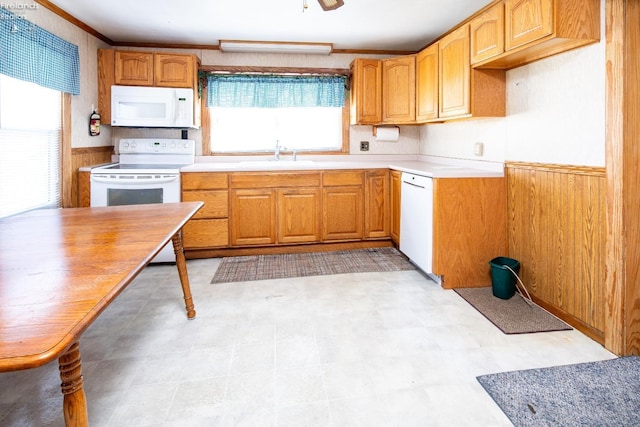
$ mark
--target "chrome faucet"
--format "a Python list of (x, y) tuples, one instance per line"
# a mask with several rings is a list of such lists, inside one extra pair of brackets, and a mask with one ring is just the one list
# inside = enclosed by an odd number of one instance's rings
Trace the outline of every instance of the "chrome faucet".
[(279, 140), (276, 140), (276, 143), (274, 155), (274, 160), (278, 161), (279, 159), (280, 161), (280, 145)]

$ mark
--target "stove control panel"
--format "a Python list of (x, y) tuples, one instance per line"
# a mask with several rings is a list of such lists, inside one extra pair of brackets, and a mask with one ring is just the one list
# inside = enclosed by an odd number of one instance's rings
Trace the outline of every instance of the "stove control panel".
[(186, 154), (193, 155), (195, 152), (195, 140), (175, 139), (162, 139), (140, 138), (133, 138), (131, 139), (120, 139), (118, 146), (118, 152), (121, 154), (151, 154), (155, 153), (162, 154)]

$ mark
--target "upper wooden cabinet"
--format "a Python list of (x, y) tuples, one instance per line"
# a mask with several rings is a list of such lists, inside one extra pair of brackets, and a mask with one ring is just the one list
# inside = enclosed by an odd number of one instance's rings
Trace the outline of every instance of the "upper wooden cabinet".
[(466, 24), (443, 38), (439, 42), (439, 117), (444, 117), (461, 116), (470, 114), (470, 68), (469, 45), (469, 26)]
[(154, 86), (154, 58), (153, 53), (147, 52), (121, 51), (115, 51), (115, 63), (114, 61), (115, 81), (115, 85)]
[(115, 84), (120, 85), (147, 86), (193, 88), (197, 70), (197, 56), (188, 54), (169, 54), (148, 52), (126, 51), (115, 51), (114, 67), (115, 75)]
[(505, 0), (507, 24), (504, 29), (506, 50), (510, 50), (549, 35), (553, 33), (553, 14), (554, 0)]
[(422, 50), (416, 57), (416, 122), (422, 122), (438, 118), (439, 103), (438, 105), (439, 79), (438, 80), (439, 71), (439, 43), (434, 44)]
[(156, 53), (154, 56), (154, 78), (155, 86), (166, 87), (177, 87), (190, 88), (194, 87), (197, 77), (197, 59), (194, 55), (170, 54)]
[(383, 122), (396, 124), (409, 123), (414, 123), (416, 115), (415, 106), (415, 95), (416, 85), (415, 81), (416, 67), (416, 59), (415, 55), (408, 55), (395, 58), (382, 60), (382, 106)]
[(464, 25), (443, 38), (439, 40), (439, 107), (438, 120), (454, 119), (474, 117), (503, 117), (506, 113), (506, 74), (504, 70), (488, 70), (471, 69), (470, 63), (469, 45), (470, 47), (469, 25)]
[(382, 120), (382, 65), (381, 60), (375, 59), (356, 58), (351, 64), (352, 78), (350, 96), (350, 104), (351, 112), (350, 116), (351, 124), (357, 124), (361, 125), (372, 124), (380, 124)]
[[(472, 41), (474, 36), (473, 32), (474, 24), (478, 32), (478, 46), (472, 45), (472, 57), (475, 50), (485, 55), (472, 60), (474, 67), (511, 69), (550, 56), (598, 41), (600, 37), (600, 0), (505, 0), (472, 21)], [(500, 22), (495, 9), (504, 4), (504, 23), (501, 31), (497, 28)], [(504, 41), (504, 52), (490, 49), (493, 43), (499, 44), (501, 37)]]
[(483, 60), (502, 54), (505, 50), (504, 43), (504, 3), (498, 3), (480, 15), (473, 19), (470, 23), (470, 46), (471, 64), (475, 64)]
[(365, 125), (388, 124), (415, 124), (415, 72), (415, 54), (382, 60), (374, 59), (356, 58), (351, 65), (352, 75), (351, 96), (351, 124)]
[[(98, 49), (98, 107), (104, 123), (111, 124), (111, 85), (191, 88), (198, 94), (198, 85), (197, 74), (199, 66), (199, 58), (193, 54), (161, 53), (155, 52), (106, 49)], [(198, 96), (194, 96), (194, 116), (198, 125), (199, 120), (200, 100)]]

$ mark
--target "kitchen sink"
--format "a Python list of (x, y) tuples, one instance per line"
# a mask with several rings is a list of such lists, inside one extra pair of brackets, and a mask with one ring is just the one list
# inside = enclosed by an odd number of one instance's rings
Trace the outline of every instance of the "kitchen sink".
[(287, 160), (261, 160), (257, 161), (239, 161), (240, 166), (254, 167), (277, 168), (282, 168), (293, 169), (299, 167), (307, 167), (315, 165), (315, 162), (311, 160), (299, 160), (295, 161)]

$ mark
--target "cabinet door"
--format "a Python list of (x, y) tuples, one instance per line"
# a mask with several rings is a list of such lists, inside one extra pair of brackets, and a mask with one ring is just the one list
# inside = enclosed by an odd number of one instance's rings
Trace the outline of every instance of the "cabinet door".
[(339, 240), (360, 240), (363, 236), (363, 186), (345, 186), (343, 187), (327, 187), (323, 188), (323, 198), (322, 202), (323, 206), (323, 231), (322, 236), (324, 241)]
[(319, 188), (288, 188), (278, 190), (278, 205), (277, 209), (278, 225), (278, 243), (297, 243), (320, 242), (320, 192)]
[(553, 4), (554, 0), (505, 0), (505, 48), (507, 51), (523, 45), (553, 33)]
[(154, 76), (155, 86), (166, 87), (171, 87), (192, 88), (194, 85), (195, 71), (195, 63), (193, 55), (167, 54), (155, 54), (154, 64), (155, 68)]
[(504, 52), (504, 7), (503, 3), (498, 3), (481, 15), (477, 17), (470, 22), (470, 33), (471, 65), (501, 54)]
[(392, 170), (390, 174), (390, 235), (393, 241), (397, 244), (399, 244), (400, 238), (400, 217), (401, 195), (401, 171)]
[(389, 188), (389, 169), (384, 170), (368, 171), (366, 175), (365, 190), (365, 218), (364, 222), (365, 230), (365, 238), (371, 239), (380, 238), (388, 238), (390, 234), (390, 211)]
[(115, 81), (116, 85), (151, 86), (154, 84), (153, 68), (153, 53), (128, 51), (115, 51)]
[(231, 245), (236, 246), (267, 245), (275, 244), (276, 240), (276, 197), (274, 189), (259, 189), (255, 190), (245, 189), (230, 190), (230, 217), (231, 225), (230, 229), (231, 237)]
[(382, 102), (383, 122), (390, 123), (400, 123), (415, 122), (415, 55), (411, 55), (390, 59), (382, 60)]
[(438, 72), (438, 68), (439, 45), (436, 43), (421, 51), (416, 58), (416, 121), (420, 122), (438, 118), (438, 89), (439, 85)]
[(351, 124), (379, 124), (382, 120), (382, 81), (381, 61), (376, 59), (370, 59), (356, 58), (352, 64), (352, 78), (350, 95), (351, 99)]
[(443, 117), (462, 116), (470, 114), (470, 68), (469, 45), (469, 25), (464, 25), (440, 40), (439, 45), (439, 78), (440, 82), (439, 91), (439, 117)]

